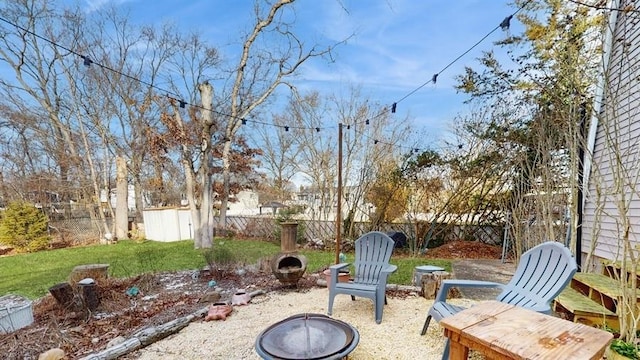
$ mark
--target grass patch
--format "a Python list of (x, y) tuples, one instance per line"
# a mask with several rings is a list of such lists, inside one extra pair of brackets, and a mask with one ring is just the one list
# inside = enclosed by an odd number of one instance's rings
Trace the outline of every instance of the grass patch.
[[(55, 284), (66, 281), (73, 268), (78, 265), (100, 263), (109, 264), (109, 276), (114, 277), (128, 277), (146, 273), (194, 269), (199, 269), (207, 265), (203, 251), (194, 249), (192, 241), (166, 242), (155, 242), (151, 241), (139, 242), (126, 240), (112, 245), (98, 245), (54, 250), (0, 257), (0, 296), (9, 293), (22, 295), (32, 299), (40, 297), (48, 293), (48, 289)], [(218, 249), (227, 256), (231, 256), (234, 262), (242, 264), (254, 264), (259, 259), (266, 256), (272, 256), (280, 252), (280, 246), (268, 241), (216, 239), (213, 252)], [(444, 267), (447, 272), (451, 270), (450, 261), (393, 256), (391, 262), (398, 266), (398, 271), (390, 277), (389, 283), (411, 284), (413, 269), (419, 265), (435, 265)], [(308, 259), (307, 273), (317, 272), (335, 263), (335, 253), (320, 251), (301, 251)], [(347, 262), (354, 262), (353, 254), (347, 254)]]

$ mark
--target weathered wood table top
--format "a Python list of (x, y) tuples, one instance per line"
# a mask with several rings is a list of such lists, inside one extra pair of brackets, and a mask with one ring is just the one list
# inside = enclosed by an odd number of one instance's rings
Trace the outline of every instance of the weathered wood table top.
[(445, 329), (445, 336), (450, 339), (450, 360), (467, 359), (469, 349), (477, 350), (489, 359), (550, 359), (576, 360), (601, 359), (607, 346), (613, 337), (611, 333), (595, 328), (496, 301), (487, 301), (441, 320), (439, 324)]

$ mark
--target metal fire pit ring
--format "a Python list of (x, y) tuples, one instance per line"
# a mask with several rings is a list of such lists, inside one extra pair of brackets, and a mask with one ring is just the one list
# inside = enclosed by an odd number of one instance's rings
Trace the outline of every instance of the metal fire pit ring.
[(334, 319), (322, 314), (305, 313), (289, 317), (270, 326), (259, 334), (255, 343), (256, 352), (264, 359), (282, 359), (290, 360), (313, 359), (342, 359), (354, 350), (359, 341), (359, 333), (354, 327), (344, 322)]

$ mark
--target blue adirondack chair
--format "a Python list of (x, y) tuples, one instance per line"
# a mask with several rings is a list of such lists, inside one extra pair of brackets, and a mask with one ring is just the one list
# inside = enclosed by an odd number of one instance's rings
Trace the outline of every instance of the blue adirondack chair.
[[(466, 308), (447, 303), (446, 298), (450, 288), (455, 287), (474, 287), (497, 288), (502, 290), (496, 300), (519, 306), (543, 313), (550, 314), (552, 301), (570, 282), (577, 269), (577, 264), (570, 250), (560, 243), (553, 241), (549, 241), (531, 248), (522, 255), (513, 277), (507, 285), (488, 281), (464, 280), (444, 280), (439, 290), (433, 305), (429, 310), (421, 335), (425, 334), (432, 318), (439, 322), (443, 318), (453, 315)], [(448, 359), (449, 342), (447, 341), (442, 359)]]
[(355, 259), (354, 263), (355, 271), (353, 280), (346, 282), (338, 282), (338, 274), (340, 270), (348, 267), (350, 263), (343, 263), (330, 266), (329, 297), (328, 309), (327, 313), (331, 316), (334, 298), (338, 294), (349, 294), (354, 301), (356, 296), (372, 299), (374, 303), (376, 323), (380, 324), (382, 320), (383, 306), (387, 303), (385, 290), (388, 276), (397, 270), (397, 266), (388, 264), (394, 247), (394, 241), (388, 236), (381, 232), (374, 231), (364, 235), (355, 241)]

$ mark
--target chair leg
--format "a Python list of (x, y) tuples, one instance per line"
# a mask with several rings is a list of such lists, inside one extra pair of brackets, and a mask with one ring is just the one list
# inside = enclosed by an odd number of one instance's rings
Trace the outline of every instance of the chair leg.
[(450, 341), (447, 337), (445, 344), (445, 347), (443, 353), (442, 360), (449, 360), (450, 345)]
[(432, 316), (430, 315), (428, 315), (425, 321), (422, 331), (421, 330), (421, 335), (425, 335), (429, 326)]
[(327, 313), (328, 315), (332, 315), (332, 309), (334, 301), (335, 294), (330, 293), (329, 298), (328, 309)]
[(375, 319), (377, 324), (381, 324), (383, 314), (384, 306), (386, 303), (386, 295), (385, 293), (377, 292), (375, 295), (374, 305), (375, 309)]

